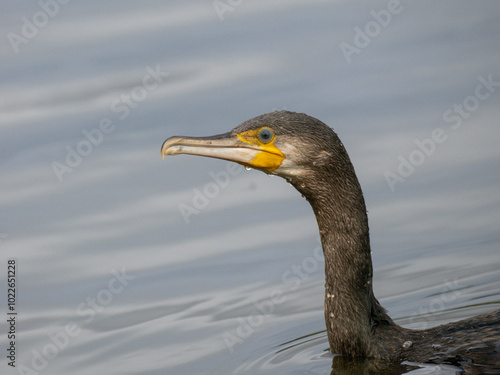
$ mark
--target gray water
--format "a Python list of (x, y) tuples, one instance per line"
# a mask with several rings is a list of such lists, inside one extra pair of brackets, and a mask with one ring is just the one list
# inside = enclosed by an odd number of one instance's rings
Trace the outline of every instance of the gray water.
[[(397, 7), (385, 2), (360, 3), (321, 1), (221, 1), (217, 11), (212, 0), (179, 2), (85, 1), (43, 7), (35, 2), (2, 2), (0, 44), (1, 275), (6, 275), (8, 258), (16, 260), (16, 368), (9, 367), (6, 355), (8, 325), (6, 276), (2, 276), (0, 373), (89, 374), (330, 374), (332, 363), (323, 321), (323, 265), (315, 220), (307, 203), (287, 182), (217, 160), (185, 156), (160, 158), (160, 145), (171, 135), (210, 135), (224, 132), (258, 114), (284, 109), (307, 113), (334, 127), (348, 150), (365, 193), (370, 220), (376, 294), (396, 322), (410, 328), (424, 328), (500, 308), (499, 84), (500, 80), (500, 5), (494, 1), (401, 2)], [(454, 374), (456, 368), (430, 366), (401, 372)]]

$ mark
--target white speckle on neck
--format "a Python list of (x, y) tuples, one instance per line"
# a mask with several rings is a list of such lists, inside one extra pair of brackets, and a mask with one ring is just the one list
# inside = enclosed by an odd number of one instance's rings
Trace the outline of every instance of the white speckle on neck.
[(408, 341), (410, 340), (406, 341), (405, 341), (402, 346), (403, 346), (404, 349), (409, 349), (413, 345), (412, 341)]

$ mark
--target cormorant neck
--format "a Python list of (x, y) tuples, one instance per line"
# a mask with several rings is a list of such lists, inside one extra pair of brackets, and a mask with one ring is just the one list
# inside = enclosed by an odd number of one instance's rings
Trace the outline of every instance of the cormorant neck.
[(380, 319), (392, 323), (373, 295), (372, 282), (372, 266), (367, 213), (364, 200), (360, 186), (351, 163), (347, 160), (346, 165), (328, 170), (323, 167), (321, 171), (313, 172), (301, 181), (291, 182), (311, 204), (318, 223), (325, 261), (325, 318), (330, 346), (333, 353), (356, 356), (370, 356), (372, 349), (372, 338), (373, 328)]

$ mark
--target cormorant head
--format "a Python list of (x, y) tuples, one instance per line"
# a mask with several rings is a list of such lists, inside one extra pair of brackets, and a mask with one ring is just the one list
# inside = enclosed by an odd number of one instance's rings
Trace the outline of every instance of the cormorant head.
[(283, 177), (295, 184), (310, 178), (318, 178), (322, 170), (340, 167), (341, 171), (345, 166), (346, 161), (350, 164), (348, 157), (339, 139), (332, 129), (320, 121), (307, 115), (286, 111), (275, 111), (246, 121), (228, 133), (207, 137), (171, 137), (164, 142), (161, 149), (161, 155), (190, 154), (223, 159), (236, 162), (245, 166)]

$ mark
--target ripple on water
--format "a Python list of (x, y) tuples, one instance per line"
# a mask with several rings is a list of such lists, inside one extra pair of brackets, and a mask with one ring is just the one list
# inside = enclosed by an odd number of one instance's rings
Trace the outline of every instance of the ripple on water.
[(392, 364), (382, 363), (366, 359), (354, 359), (332, 354), (329, 349), (326, 331), (320, 331), (280, 344), (271, 352), (250, 360), (238, 368), (234, 373), (271, 374), (281, 373), (294, 374), (318, 374), (343, 375), (381, 373), (388, 375), (404, 374), (419, 375), (432, 374), (451, 375), (464, 374), (463, 368), (445, 364), (438, 365), (409, 362), (404, 362), (400, 364)]

